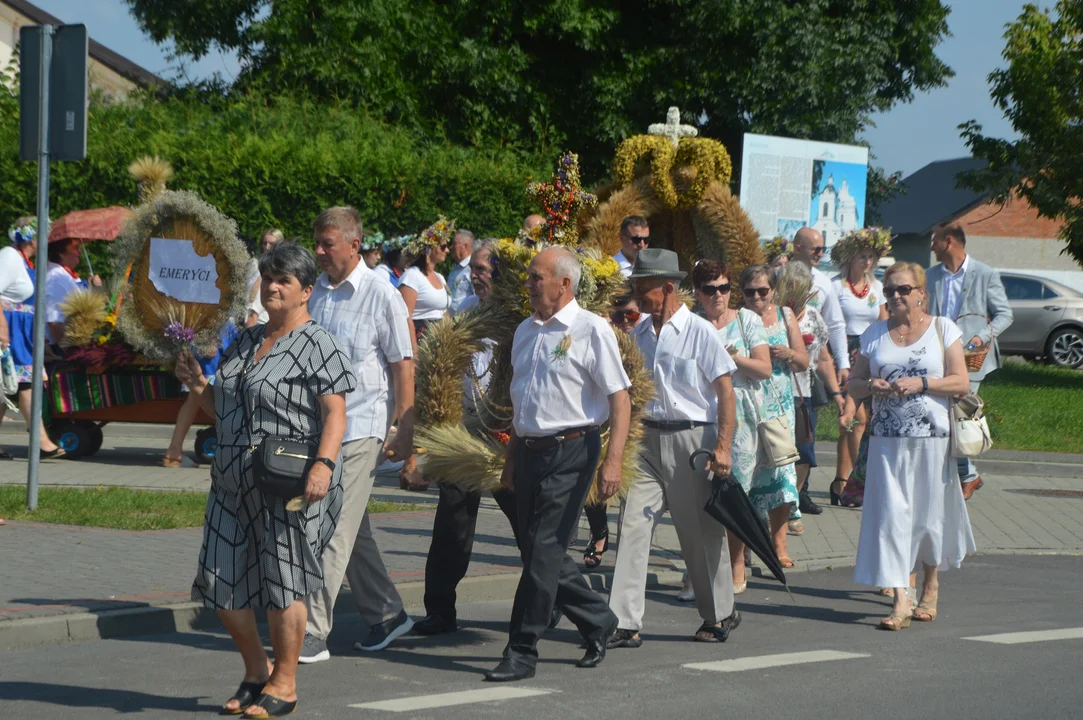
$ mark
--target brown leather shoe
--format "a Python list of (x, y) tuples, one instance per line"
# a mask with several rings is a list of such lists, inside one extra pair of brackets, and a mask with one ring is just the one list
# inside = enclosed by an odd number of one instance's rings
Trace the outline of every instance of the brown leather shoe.
[(964, 496), (964, 501), (968, 501), (976, 491), (982, 487), (984, 483), (980, 476), (974, 479), (974, 480), (961, 483), (963, 498)]

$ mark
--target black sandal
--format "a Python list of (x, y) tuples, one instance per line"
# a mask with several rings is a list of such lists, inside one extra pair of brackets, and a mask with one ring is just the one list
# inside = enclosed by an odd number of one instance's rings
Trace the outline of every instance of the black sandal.
[[(592, 535), (589, 541), (588, 546), (584, 554), (583, 562), (586, 569), (593, 570), (599, 567), (602, 561), (602, 555), (608, 550), (609, 544), (609, 538), (608, 527), (601, 536), (596, 537)], [(599, 541), (603, 541), (602, 549), (598, 550), (596, 546)]]
[(245, 715), (246, 718), (251, 718), (255, 720), (266, 720), (285, 716), (293, 713), (296, 708), (298, 701), (287, 702), (273, 696), (263, 693), (259, 697), (252, 705), (262, 707), (265, 712), (257, 715)]
[(718, 626), (705, 622), (697, 631), (693, 639), (698, 642), (715, 643), (723, 643), (727, 641), (729, 633), (734, 629), (740, 625), (741, 617), (738, 611), (734, 609), (733, 613)]
[(261, 694), (266, 682), (242, 682), (233, 696), (226, 701), (227, 703), (231, 700), (237, 700), (239, 704), (236, 709), (228, 709), (223, 706), (222, 710), (222, 714), (231, 715), (239, 715), (243, 713), (247, 707), (251, 706), (256, 698)]

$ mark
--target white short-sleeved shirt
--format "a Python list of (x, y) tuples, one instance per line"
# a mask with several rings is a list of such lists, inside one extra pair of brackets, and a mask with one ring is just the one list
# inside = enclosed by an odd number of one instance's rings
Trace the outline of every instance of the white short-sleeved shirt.
[(840, 275), (832, 280), (833, 289), (839, 300), (840, 307), (845, 321), (845, 331), (848, 336), (859, 336), (873, 323), (878, 321), (881, 307), (885, 304), (882, 282), (874, 278), (869, 281), (869, 293), (863, 298), (859, 298), (851, 291), (847, 278)]
[[(490, 370), (495, 342), (489, 339), (482, 340), (484, 349), (475, 353), (472, 358), (473, 375), (468, 374), (463, 378), (464, 388), (464, 405), (469, 411), (476, 408), (476, 393), (483, 393), (487, 390), (491, 375)], [(474, 294), (465, 299), (458, 309), (459, 314), (477, 308), (480, 304), (480, 298)], [(478, 381), (475, 387), (475, 377)]]
[(0, 248), (0, 300), (18, 304), (28, 299), (34, 292), (34, 286), (30, 279), (26, 264), (21, 253), (13, 247)]
[(52, 323), (65, 322), (65, 317), (60, 306), (71, 292), (80, 288), (78, 281), (69, 272), (66, 268), (51, 261), (48, 265), (46, 285), (46, 321)]
[(828, 344), (829, 335), (827, 325), (819, 311), (811, 307), (806, 307), (802, 317), (799, 322), (799, 328), (809, 356), (809, 367), (802, 371), (792, 371), (796, 382), (793, 389), (795, 397), (811, 397), (811, 389), (812, 373), (817, 371), (821, 349)]
[(633, 270), (634, 263), (627, 258), (623, 253), (623, 251), (619, 251), (612, 257), (617, 263), (622, 274), (625, 279), (629, 278)]
[(333, 287), (325, 272), (318, 278), (309, 302), (309, 311), (313, 320), (337, 338), (349, 357), (357, 380), (357, 388), (346, 396), (347, 427), (343, 442), (371, 437), (382, 439), (386, 437), (394, 409), (394, 392), (388, 365), (412, 356), (412, 340), (409, 330), (406, 306), (400, 294), (379, 275), (371, 271), (361, 262), (341, 283)]
[(723, 344), (718, 330), (706, 320), (693, 314), (682, 304), (656, 335), (652, 321), (648, 319), (638, 324), (632, 331), (633, 338), (644, 356), (645, 365), (654, 382), (656, 394), (645, 410), (646, 417), (660, 421), (689, 421), (713, 423), (717, 421), (717, 394), (712, 384), (719, 376), (732, 374), (737, 368)]
[(811, 272), (813, 283), (813, 293), (806, 305), (816, 308), (821, 314), (828, 325), (831, 353), (835, 359), (838, 370), (849, 369), (850, 365), (848, 348), (846, 336), (846, 323), (840, 307), (838, 298), (831, 281), (826, 274), (813, 266)]
[(574, 300), (544, 322), (535, 315), (523, 321), (516, 329), (512, 347), (513, 376), (510, 390), (513, 406), (513, 426), (518, 437), (542, 437), (555, 434), (564, 429), (603, 424), (609, 417), (609, 396), (631, 385), (623, 368), (614, 330), (606, 320), (584, 309)]
[[(919, 340), (907, 347), (899, 347), (889, 338), (888, 321), (879, 321), (870, 326), (861, 337), (861, 352), (869, 361), (871, 378), (880, 378), (890, 382), (902, 377), (937, 379), (944, 378), (946, 348), (961, 337), (961, 332), (951, 319), (934, 317)], [(872, 435), (879, 437), (929, 437), (946, 438), (950, 436), (950, 429), (947, 398), (922, 393), (903, 397), (874, 397), (870, 423)], [(937, 333), (936, 323), (940, 323), (941, 333)], [(938, 341), (942, 334), (943, 346)]]
[(409, 287), (417, 293), (417, 298), (412, 316), (413, 320), (438, 320), (444, 317), (450, 307), (450, 296), (445, 278), (437, 272), (442, 287), (441, 291), (434, 288), (423, 272), (418, 267), (409, 267), (400, 278), (399, 286)]
[(454, 267), (449, 274), (447, 280), (451, 295), (450, 306), (450, 311), (453, 315), (459, 312), (464, 301), (473, 295), (470, 267), (470, 258), (469, 256)]

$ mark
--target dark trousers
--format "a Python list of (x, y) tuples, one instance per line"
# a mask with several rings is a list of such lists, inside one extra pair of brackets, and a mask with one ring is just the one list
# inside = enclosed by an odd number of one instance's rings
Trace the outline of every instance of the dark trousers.
[[(481, 494), (468, 491), (456, 486), (440, 484), (440, 496), (432, 533), (432, 538), (425, 569), (425, 587), (424, 604), (428, 615), (438, 615), (449, 620), (456, 618), (456, 587), (466, 574), (470, 561)], [(514, 494), (506, 491), (497, 491), (492, 494), (498, 505), (509, 521), (518, 546), (519, 540), (517, 510)]]
[(594, 432), (585, 436), (567, 441), (546, 450), (530, 450), (520, 438), (516, 449), (515, 482), (520, 534), (520, 545), (524, 568), (515, 595), (505, 656), (533, 666), (537, 661), (537, 642), (547, 628), (554, 604), (559, 605), (587, 641), (601, 639), (607, 631), (616, 626), (616, 616), (610, 611), (604, 598), (591, 589), (567, 551), (597, 468), (601, 444), (599, 433)]

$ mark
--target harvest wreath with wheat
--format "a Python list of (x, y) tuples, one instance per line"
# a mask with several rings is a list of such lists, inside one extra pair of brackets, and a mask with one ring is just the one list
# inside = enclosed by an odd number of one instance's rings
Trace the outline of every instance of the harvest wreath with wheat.
[[(750, 219), (729, 190), (730, 160), (725, 148), (717, 141), (695, 138), (693, 130), (679, 124), (679, 112), (671, 108), (667, 123), (650, 127), (651, 134), (629, 138), (617, 151), (614, 169), (615, 182), (592, 195), (581, 188), (577, 155), (568, 152), (559, 158), (550, 181), (528, 185), (527, 194), (541, 206), (546, 222), (533, 233), (499, 241), (494, 256), (493, 288), (488, 298), (475, 309), (430, 325), (421, 338), (416, 371), (418, 423), (419, 471), (431, 479), (477, 491), (497, 489), (511, 423), (511, 343), (516, 327), (532, 313), (524, 284), (530, 261), (539, 251), (553, 244), (577, 251), (583, 269), (577, 300), (583, 308), (607, 317), (624, 280), (612, 255), (619, 249), (619, 228), (624, 216), (643, 215), (651, 222), (652, 245), (673, 249), (689, 264), (702, 257), (724, 259), (736, 273), (749, 264), (764, 261), (759, 239)], [(641, 416), (655, 389), (639, 351), (627, 334), (616, 332), (625, 370), (631, 381), (632, 423), (624, 456), (622, 493), (636, 477), (641, 436)], [(487, 343), (493, 343), (493, 358), (487, 385), (472, 375), (471, 357)], [(470, 393), (476, 411), (464, 412), (464, 393)], [(597, 501), (597, 486), (593, 487), (587, 504)]]

